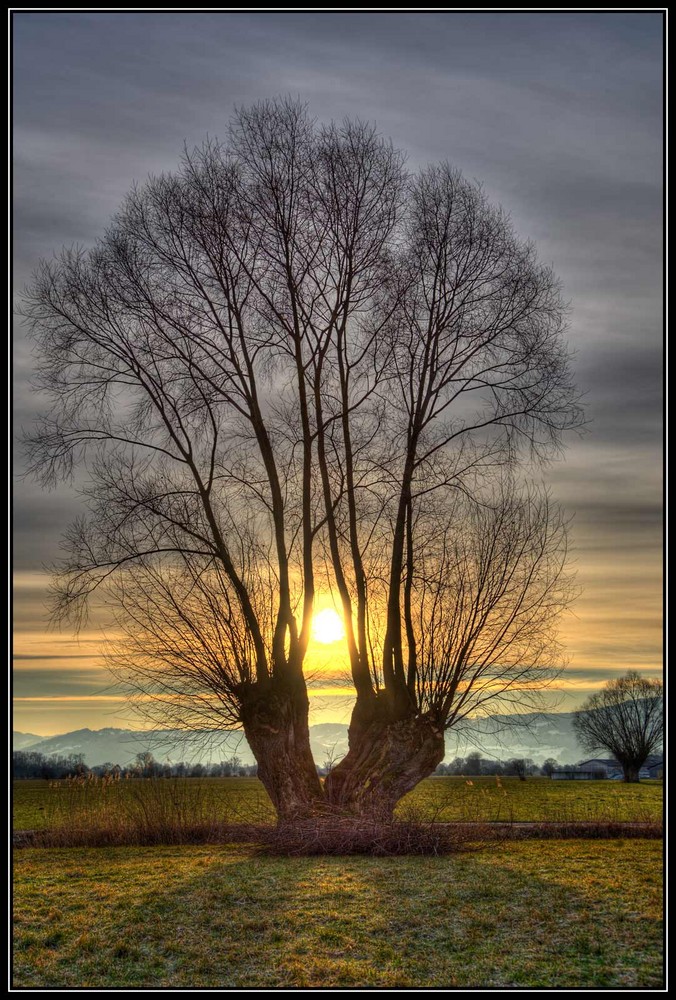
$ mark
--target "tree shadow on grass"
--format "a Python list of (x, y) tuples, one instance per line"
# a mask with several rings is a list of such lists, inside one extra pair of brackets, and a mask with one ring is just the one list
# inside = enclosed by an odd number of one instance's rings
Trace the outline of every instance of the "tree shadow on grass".
[(657, 904), (656, 843), (566, 841), (506, 845), (480, 852), (443, 857), (393, 858), (338, 857), (272, 858), (242, 846), (142, 849), (25, 851), (17, 884), (16, 986), (48, 986), (216, 988), (452, 987), (658, 987), (661, 983), (661, 934)]

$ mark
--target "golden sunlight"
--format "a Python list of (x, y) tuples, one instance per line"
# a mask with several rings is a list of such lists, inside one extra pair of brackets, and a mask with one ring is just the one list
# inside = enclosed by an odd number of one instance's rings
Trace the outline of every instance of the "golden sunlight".
[(322, 644), (329, 644), (338, 641), (344, 638), (345, 634), (343, 622), (341, 618), (333, 609), (327, 608), (317, 613), (313, 619), (313, 637)]

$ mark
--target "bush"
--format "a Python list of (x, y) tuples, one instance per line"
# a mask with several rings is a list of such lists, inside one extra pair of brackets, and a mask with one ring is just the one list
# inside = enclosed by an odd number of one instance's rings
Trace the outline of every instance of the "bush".
[(287, 856), (329, 855), (353, 855), (357, 854), (375, 856), (418, 855), (440, 855), (457, 851), (481, 839), (481, 831), (461, 824), (450, 825), (410, 820), (377, 821), (350, 817), (323, 816), (315, 819), (268, 828), (264, 831), (262, 839), (266, 853)]

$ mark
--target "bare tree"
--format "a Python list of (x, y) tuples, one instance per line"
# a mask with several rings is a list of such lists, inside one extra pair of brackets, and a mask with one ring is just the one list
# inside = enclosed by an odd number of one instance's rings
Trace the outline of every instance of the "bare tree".
[[(525, 445), (531, 459), (543, 458), (559, 444), (561, 432), (580, 421), (562, 337), (564, 310), (552, 271), (538, 264), (532, 246), (518, 242), (504, 213), (490, 206), (479, 187), (445, 165), (424, 170), (408, 184), (396, 283), (393, 287), (385, 345), (389, 353), (379, 397), (386, 402), (380, 414), (380, 456), (374, 482), (384, 481), (386, 531), (363, 530), (373, 510), (362, 484), (371, 485), (363, 460), (351, 448), (349, 424), (335, 450), (342, 470), (340, 500), (331, 493), (323, 476), (332, 561), (347, 623), (356, 618), (357, 628), (347, 633), (357, 700), (349, 731), (350, 750), (326, 783), (331, 800), (354, 810), (380, 808), (384, 813), (444, 757), (444, 731), (461, 716), (480, 677), (484, 696), (545, 684), (552, 661), (552, 622), (570, 597), (561, 572), (565, 533), (559, 513), (548, 503), (537, 512), (528, 498), (519, 503), (508, 484), (504, 500), (488, 501), (487, 530), (503, 540), (514, 530), (513, 566), (525, 567), (539, 549), (536, 575), (547, 609), (540, 619), (529, 588), (532, 574), (525, 570), (525, 592), (510, 586), (514, 577), (507, 571), (499, 600), (514, 598), (516, 608), (529, 607), (532, 644), (521, 672), (518, 660), (474, 659), (478, 635), (504, 638), (484, 601), (484, 575), (501, 542), (482, 550), (463, 548), (463, 537), (479, 538), (484, 528), (474, 520), (481, 508), (480, 484), (487, 478), (498, 478), (517, 463)], [(427, 541), (443, 538), (449, 546), (430, 558), (445, 569), (423, 584), (419, 569)], [(461, 579), (446, 587), (459, 561), (468, 558), (470, 576), (480, 564), (472, 609)], [(454, 495), (471, 499), (459, 517), (444, 517)], [(347, 508), (342, 530), (333, 526), (332, 510), (342, 502)], [(373, 641), (374, 605), (383, 609), (378, 617), (383, 632)], [(346, 361), (338, 375), (345, 386), (353, 368)], [(447, 613), (448, 598), (459, 605), (460, 620)], [(384, 550), (375, 561), (372, 553), (384, 536)], [(465, 641), (457, 625), (466, 614)], [(347, 471), (357, 466), (361, 477), (349, 479)], [(436, 517), (424, 517), (436, 500)], [(458, 545), (463, 555), (446, 557)], [(542, 666), (534, 660), (544, 652)]]
[[(144, 695), (144, 707), (181, 728), (241, 725), (258, 762), (260, 775), (283, 821), (331, 807), (384, 813), (443, 758), (444, 730), (492, 698), (522, 699), (552, 676), (560, 660), (553, 625), (567, 601), (564, 518), (544, 494), (515, 485), (520, 458), (544, 458), (580, 420), (562, 335), (564, 310), (556, 280), (476, 186), (445, 165), (407, 177), (402, 156), (361, 121), (320, 127), (293, 101), (273, 101), (237, 112), (225, 147), (212, 141), (184, 156), (179, 173), (154, 178), (132, 191), (103, 238), (92, 250), (70, 249), (39, 269), (26, 301), (41, 356), (37, 385), (52, 396), (53, 409), (30, 440), (34, 470), (47, 485), (85, 465), (87, 515), (72, 526), (55, 591), (54, 614), (77, 621), (94, 593), (114, 606), (122, 639), (115, 654), (118, 670)], [(305, 665), (316, 590), (331, 585), (340, 594), (356, 698), (348, 753), (321, 787), (310, 750)]]
[(528, 775), (533, 773), (535, 766), (531, 758), (512, 758), (505, 763), (505, 774), (517, 776), (520, 781), (526, 781)]
[(543, 776), (550, 777), (554, 771), (559, 769), (559, 765), (558, 761), (554, 758), (548, 758), (543, 762), (541, 769)]
[(648, 757), (662, 746), (663, 734), (663, 698), (661, 682), (643, 677), (636, 671), (630, 671), (624, 676), (608, 682), (602, 690), (590, 696), (574, 715), (573, 724), (579, 742), (589, 752), (610, 752), (622, 766), (625, 782), (638, 782), (640, 770)]
[[(372, 811), (381, 795), (380, 809), (387, 814), (401, 797), (444, 758), (444, 732), (469, 717), (485, 714), (488, 704), (493, 711), (518, 712), (537, 710), (542, 690), (559, 674), (565, 658), (556, 636), (556, 622), (571, 596), (571, 580), (565, 575), (566, 527), (562, 514), (544, 493), (518, 492), (512, 483), (503, 484), (491, 497), (478, 492), (469, 498), (461, 489), (439, 497), (415, 523), (415, 544), (411, 549), (405, 598), (408, 620), (406, 677), (407, 709), (374, 713), (359, 732), (358, 704), (352, 721), (350, 751), (334, 770), (328, 783), (339, 802), (349, 801), (351, 809)], [(388, 698), (385, 684), (376, 692), (376, 704)], [(382, 768), (387, 772), (388, 781), (375, 780)]]

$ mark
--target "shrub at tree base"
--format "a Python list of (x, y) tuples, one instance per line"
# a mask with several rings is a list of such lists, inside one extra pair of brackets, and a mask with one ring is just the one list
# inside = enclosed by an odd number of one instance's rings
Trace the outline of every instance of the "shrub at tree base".
[(195, 823), (173, 827), (138, 826), (119, 824), (115, 826), (69, 826), (39, 831), (16, 831), (12, 845), (16, 848), (39, 847), (107, 847), (251, 843), (260, 845), (264, 853), (282, 856), (343, 855), (387, 856), (408, 855), (442, 855), (477, 849), (506, 840), (543, 839), (662, 839), (664, 825), (660, 822), (624, 822), (620, 821), (521, 823), (435, 823), (404, 821), (379, 822), (345, 817), (329, 823), (324, 820), (303, 820), (275, 827), (261, 824)]

